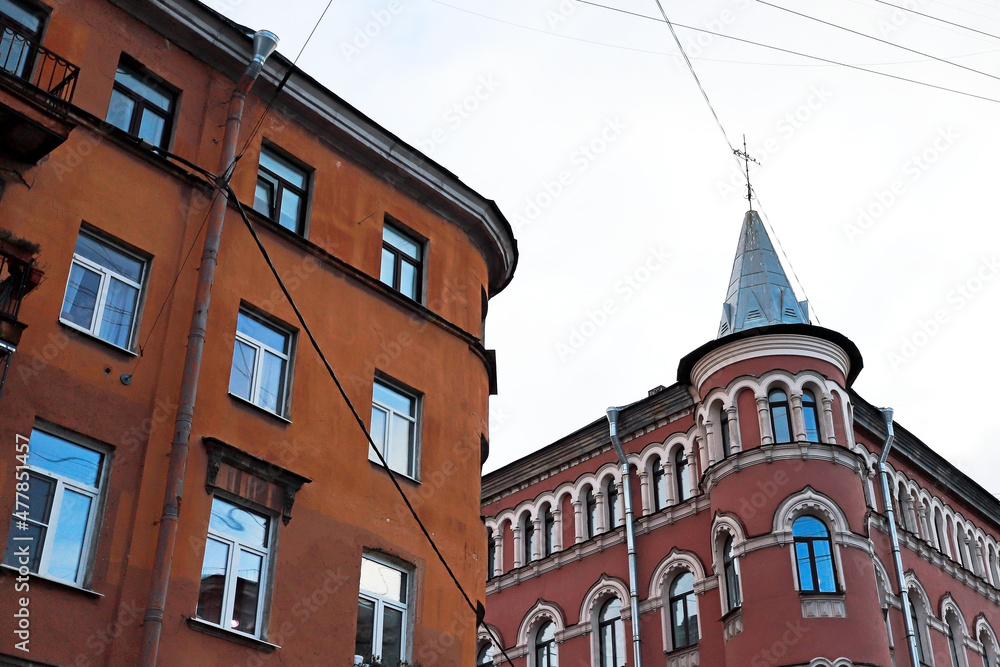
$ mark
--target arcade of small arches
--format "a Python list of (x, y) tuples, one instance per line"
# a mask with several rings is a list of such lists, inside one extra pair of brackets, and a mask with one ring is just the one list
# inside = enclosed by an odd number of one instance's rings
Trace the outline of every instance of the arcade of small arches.
[[(740, 520), (734, 515), (718, 514), (711, 527), (712, 563), (708, 572), (696, 553), (675, 548), (653, 569), (648, 581), (639, 588), (648, 592), (640, 604), (643, 612), (660, 610), (664, 649), (669, 655), (690, 657), (694, 662), (680, 661), (676, 664), (698, 664), (694, 655), (702, 632), (697, 596), (717, 588), (726, 621), (725, 640), (742, 631), (742, 624), (730, 622), (739, 618), (744, 600), (739, 558), (750, 549), (763, 548), (761, 536), (748, 539)], [(576, 623), (570, 625), (562, 609), (542, 599), (522, 617), (515, 645), (506, 652), (512, 657), (528, 656), (528, 667), (548, 667), (553, 664), (560, 644), (570, 638), (589, 633), (594, 664), (600, 667), (620, 667), (625, 663), (612, 659), (624, 645), (624, 623), (629, 620), (628, 589), (624, 581), (604, 575), (583, 597)], [(807, 487), (781, 501), (773, 519), (776, 533), (788, 533), (787, 541), (770, 541), (770, 546), (789, 546), (796, 578), (789, 585), (804, 594), (844, 594), (841, 549), (849, 544), (847, 522), (843, 513), (833, 500)], [(483, 635), (480, 656), (496, 659), (497, 653), (488, 637)]]
[[(894, 470), (887, 464), (891, 474), (891, 487), (897, 524), (902, 529), (930, 546), (977, 578), (996, 589), (1000, 589), (1000, 541), (957, 511), (940, 498), (901, 472)], [(868, 461), (872, 474), (868, 477), (867, 492), (871, 498), (879, 498), (878, 506), (885, 510), (880, 491), (876, 497), (874, 474), (877, 456), (860, 445), (856, 448)]]
[[(783, 371), (772, 371), (759, 378), (743, 377), (735, 379), (727, 388), (712, 391), (696, 410), (696, 426), (685, 433), (675, 433), (661, 443), (653, 443), (628, 458), (638, 472), (642, 517), (688, 501), (701, 492), (701, 477), (708, 468), (743, 450), (740, 419), (756, 420), (763, 445), (796, 442), (819, 442), (852, 446), (854, 442), (838, 443), (835, 419), (849, 424), (849, 399), (838, 385), (809, 370), (793, 375)], [(513, 539), (513, 570), (558, 552), (574, 544), (579, 544), (625, 524), (620, 470), (616, 464), (607, 464), (598, 470), (485, 520), (488, 540), (488, 578), (492, 578), (506, 572), (503, 560), (505, 539)], [(744, 392), (753, 393), (756, 415), (740, 414), (737, 401)], [(842, 430), (850, 435), (850, 427)]]
[[(980, 657), (983, 667), (1000, 667), (1000, 648), (995, 631), (982, 613), (978, 614), (970, 625), (951, 594), (945, 594), (939, 602), (937, 615), (925, 588), (910, 571), (906, 576), (906, 594), (910, 603), (911, 617), (916, 633), (916, 647), (920, 664), (935, 667), (935, 655), (942, 653), (933, 648), (942, 641), (947, 642), (950, 661), (945, 663), (949, 667), (979, 667), (969, 663), (968, 656), (970, 651)], [(885, 592), (884, 571), (878, 578), (881, 598), (892, 599), (891, 604), (901, 611), (902, 607), (899, 598)], [(932, 630), (941, 635), (944, 640), (933, 641), (935, 635)], [(887, 621), (886, 627), (892, 644), (891, 629)], [(905, 637), (900, 637), (898, 643), (905, 644)], [(885, 601), (884, 606), (890, 603)]]

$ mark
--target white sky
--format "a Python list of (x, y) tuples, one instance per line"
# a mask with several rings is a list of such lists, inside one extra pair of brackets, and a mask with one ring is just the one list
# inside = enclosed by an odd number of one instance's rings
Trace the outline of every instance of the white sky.
[[(498, 205), (515, 227), (521, 260), (512, 284), (491, 303), (486, 344), (498, 350), (500, 395), (494, 398), (489, 472), (601, 417), (606, 407), (639, 400), (652, 386), (673, 384), (679, 359), (716, 335), (745, 205), (733, 156), (664, 24), (567, 0), (335, 0), (298, 64), (367, 115), (445, 166)], [(763, 164), (752, 177), (761, 209), (799, 277), (820, 324), (844, 333), (858, 345), (867, 363), (854, 387), (871, 403), (895, 407), (897, 420), (991, 491), (1000, 492), (999, 422), (992, 414), (1000, 290), (1000, 234), (996, 222), (997, 162), (1000, 150), (1000, 105), (677, 28), (731, 142), (746, 143)], [(876, 0), (774, 0), (783, 6), (990, 74), (974, 73), (747, 0), (665, 1), (671, 21), (1000, 99), (1000, 40), (892, 9)], [(243, 24), (279, 33), (281, 53), (295, 57), (326, 1), (210, 0), (208, 4)], [(983, 0), (899, 0), (899, 5), (1000, 36), (1000, 6)], [(657, 17), (655, 0), (607, 0), (620, 8)], [(596, 328), (584, 323), (610, 299), (613, 312)]]

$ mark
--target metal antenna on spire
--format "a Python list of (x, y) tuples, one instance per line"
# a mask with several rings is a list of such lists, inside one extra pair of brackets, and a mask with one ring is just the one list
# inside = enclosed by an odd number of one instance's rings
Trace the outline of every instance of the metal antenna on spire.
[(745, 135), (743, 135), (743, 150), (735, 149), (733, 151), (736, 156), (745, 162), (747, 189), (746, 199), (751, 203), (752, 197), (752, 191), (749, 170), (749, 163), (752, 162), (759, 165), (761, 164), (749, 154), (747, 150)]

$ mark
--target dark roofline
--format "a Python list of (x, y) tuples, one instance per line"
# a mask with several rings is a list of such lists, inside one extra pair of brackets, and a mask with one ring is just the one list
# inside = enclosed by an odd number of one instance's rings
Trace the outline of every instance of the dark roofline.
[[(482, 477), (482, 498), (491, 496), (522, 483), (537, 475), (558, 467), (575, 458), (591, 452), (605, 445), (610, 445), (610, 437), (607, 419), (603, 416), (550, 444), (526, 455)], [(619, 432), (626, 436), (692, 406), (693, 400), (686, 384), (677, 383), (623, 407), (619, 420)]]
[[(294, 108), (293, 116), (304, 127), (310, 122), (323, 128), (328, 139), (336, 139), (337, 149), (466, 231), (483, 253), (489, 271), (490, 297), (505, 289), (513, 277), (519, 256), (512, 228), (494, 200), (485, 198), (466, 184), (456, 175), (367, 116), (298, 67), (277, 51), (268, 59), (255, 89), (260, 98), (269, 98), (286, 72), (293, 70), (278, 104)], [(251, 48), (253, 30), (231, 20), (197, 0), (110, 0), (114, 5), (170, 39), (172, 43), (234, 81), (243, 75)], [(322, 116), (308, 103), (315, 100), (327, 108), (328, 116)]]
[[(900, 424), (894, 420), (894, 443), (890, 457), (900, 454), (915, 468), (929, 479), (939, 481), (940, 485), (962, 500), (970, 509), (993, 523), (995, 528), (1000, 529), (1000, 500), (960, 470)], [(854, 410), (854, 422), (870, 433), (881, 451), (887, 432), (882, 413), (853, 390), (849, 390)]]
[(863, 368), (863, 359), (859, 350), (853, 342), (841, 333), (811, 324), (790, 323), (759, 327), (744, 330), (710, 341), (683, 357), (679, 362), (676, 381), (683, 383), (691, 383), (691, 372), (698, 361), (714, 350), (736, 341), (759, 336), (785, 334), (794, 334), (814, 337), (828, 341), (842, 348), (850, 359), (850, 368), (846, 382), (849, 389)]

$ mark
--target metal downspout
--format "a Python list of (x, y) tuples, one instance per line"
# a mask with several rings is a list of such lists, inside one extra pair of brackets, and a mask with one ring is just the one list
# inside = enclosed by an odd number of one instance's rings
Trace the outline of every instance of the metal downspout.
[(881, 408), (887, 427), (887, 436), (878, 463), (883, 497), (889, 529), (893, 562), (899, 593), (901, 600), (905, 631), (910, 654), (912, 667), (920, 667), (918, 652), (916, 630), (913, 625), (910, 599), (906, 591), (905, 576), (902, 563), (895, 517), (894, 503), (891, 496), (887, 470), (885, 464), (894, 440), (893, 422), (892, 417), (894, 411), (890, 408)]
[(618, 457), (621, 468), (625, 509), (625, 524), (628, 555), (628, 561), (632, 638), (634, 655), (634, 667), (642, 667), (639, 614), (639, 596), (637, 586), (638, 581), (636, 552), (629, 464), (618, 435), (618, 418), (621, 411), (620, 407), (612, 407), (607, 410), (611, 439)]
[(156, 665), (177, 531), (187, 458), (213, 285), (227, 203), (226, 191), (233, 166), (246, 96), (260, 73), (265, 60), (276, 49), (278, 38), (272, 33), (261, 30), (254, 35), (253, 58), (231, 95), (220, 157), (217, 180), (218, 187), (209, 216), (205, 241), (196, 287), (195, 298), (185, 357), (161, 514), (143, 626), (143, 641), (139, 667), (152, 667)]

